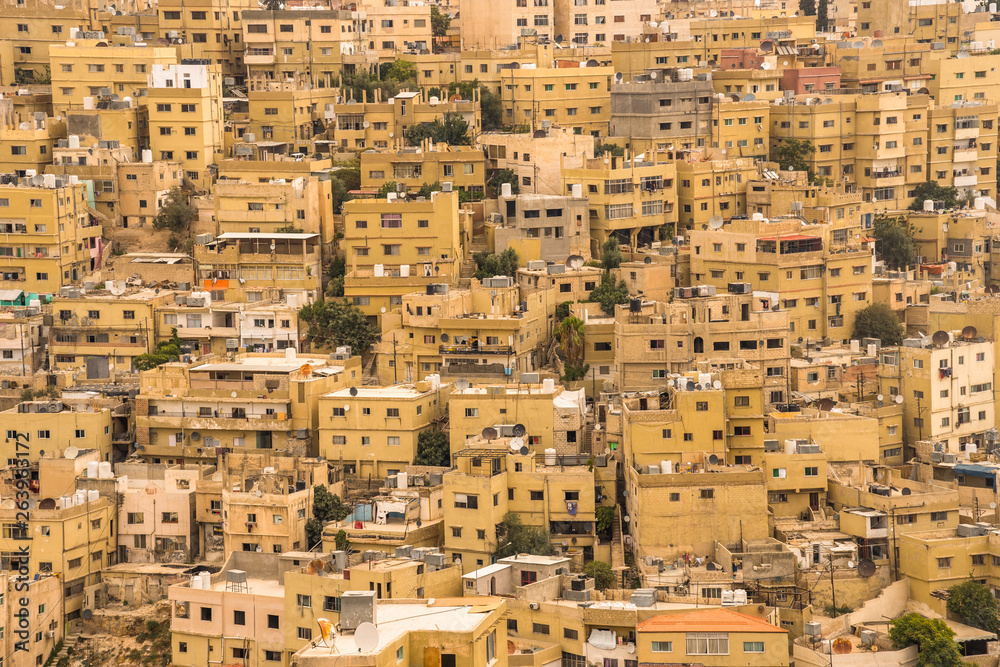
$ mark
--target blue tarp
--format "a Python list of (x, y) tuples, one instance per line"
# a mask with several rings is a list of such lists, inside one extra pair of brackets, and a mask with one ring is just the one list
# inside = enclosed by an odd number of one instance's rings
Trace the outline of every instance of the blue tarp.
[(959, 474), (969, 476), (980, 477), (989, 480), (988, 486), (995, 490), (995, 475), (998, 469), (992, 466), (986, 466), (968, 463), (960, 463), (955, 465), (953, 469), (955, 474)]

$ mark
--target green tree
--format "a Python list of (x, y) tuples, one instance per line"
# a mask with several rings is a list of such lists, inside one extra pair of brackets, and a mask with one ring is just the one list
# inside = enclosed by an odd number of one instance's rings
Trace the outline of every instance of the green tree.
[(341, 499), (338, 495), (330, 493), (326, 486), (322, 484), (314, 485), (313, 492), (314, 492), (313, 503), (313, 517), (323, 522), (336, 521), (341, 521), (351, 514), (351, 507), (343, 503)]
[(400, 82), (415, 81), (417, 76), (417, 69), (414, 63), (404, 60), (397, 60), (382, 67), (381, 74), (383, 79)]
[(615, 508), (608, 506), (599, 506), (596, 511), (596, 529), (599, 535), (612, 535), (613, 531), (613, 525), (615, 514)]
[(606, 154), (611, 156), (620, 157), (624, 157), (624, 147), (614, 144), (601, 143), (595, 146), (594, 153), (595, 158), (601, 157)]
[(817, 32), (825, 32), (829, 29), (828, 4), (828, 0), (817, 0), (816, 8), (817, 6), (816, 17), (817, 15), (816, 26)]
[(344, 297), (344, 280), (346, 273), (346, 258), (337, 256), (331, 261), (327, 268), (328, 283), (326, 290), (326, 295), (330, 297)]
[(629, 298), (627, 285), (624, 280), (616, 280), (614, 275), (606, 271), (602, 275), (600, 284), (591, 292), (588, 301), (600, 303), (603, 311), (608, 315), (614, 316), (616, 305), (627, 303)]
[(424, 140), (429, 138), (436, 143), (442, 143), (453, 146), (458, 145), (471, 145), (468, 123), (460, 114), (446, 113), (442, 119), (436, 119), (431, 123), (420, 123), (412, 125), (404, 131), (404, 136), (411, 145), (418, 145)]
[(961, 618), (963, 623), (991, 633), (1000, 633), (1000, 619), (997, 600), (987, 587), (973, 580), (969, 580), (948, 589), (950, 594), (947, 603), (947, 609)]
[(502, 102), (499, 94), (495, 93), (484, 85), (480, 90), (481, 124), (483, 132), (499, 130), (503, 124), (502, 118), (503, 114), (502, 107)]
[(782, 170), (792, 169), (796, 171), (806, 171), (809, 175), (809, 179), (813, 181), (813, 173), (808, 164), (808, 160), (816, 151), (815, 146), (807, 140), (802, 140), (787, 138), (782, 140), (771, 149), (770, 161), (777, 162)]
[(601, 250), (601, 264), (605, 271), (619, 268), (622, 261), (624, 261), (624, 257), (620, 249), (618, 240), (614, 236), (610, 236), (602, 245)]
[(178, 361), (181, 355), (181, 347), (182, 341), (178, 337), (176, 328), (172, 328), (170, 338), (159, 342), (152, 353), (147, 353), (139, 355), (134, 358), (132, 364), (134, 369), (140, 371), (150, 370), (166, 363)]
[(331, 179), (331, 206), (334, 214), (341, 214), (344, 202), (348, 201), (351, 197), (348, 189), (344, 182), (335, 175)]
[(616, 576), (608, 563), (603, 561), (593, 560), (586, 564), (584, 570), (587, 577), (595, 579), (595, 588), (602, 591), (613, 586), (616, 582)]
[(514, 278), (519, 267), (519, 256), (514, 248), (508, 248), (499, 255), (489, 251), (482, 251), (474, 254), (473, 259), (478, 267), (473, 276), (478, 280), (505, 275)]
[(884, 260), (887, 267), (896, 270), (916, 265), (916, 250), (911, 229), (904, 216), (888, 216), (882, 213), (877, 213), (874, 218), (873, 225), (873, 235), (876, 240), (876, 253)]
[(446, 36), (452, 20), (452, 17), (447, 14), (440, 12), (437, 6), (433, 5), (431, 7), (431, 16), (432, 32), (433, 36), (438, 37)]
[(385, 199), (389, 194), (397, 192), (397, 182), (393, 181), (385, 181), (380, 187), (376, 198)]
[(347, 534), (345, 530), (342, 529), (337, 532), (334, 539), (336, 548), (339, 551), (347, 551), (350, 549), (350, 545)]
[(561, 320), (569, 316), (570, 312), (570, 308), (573, 302), (571, 301), (565, 301), (557, 304), (555, 311), (555, 315), (557, 320)]
[(185, 232), (189, 230), (191, 222), (197, 218), (198, 214), (197, 209), (190, 204), (187, 194), (179, 187), (175, 187), (170, 190), (165, 204), (153, 220), (154, 228), (159, 229), (167, 229), (176, 233)]
[(905, 331), (903, 326), (891, 308), (886, 303), (873, 303), (855, 313), (854, 326), (851, 339), (878, 338), (883, 346), (893, 346), (901, 344)]
[[(376, 90), (381, 91), (383, 99), (391, 98), (398, 94), (402, 88), (401, 82), (394, 79), (378, 79), (373, 77), (366, 71), (342, 74), (339, 84), (346, 98), (361, 101), (374, 99)], [(416, 87), (416, 80), (402, 82), (409, 86)], [(383, 68), (388, 68), (391, 64), (384, 64)]]
[(520, 515), (514, 512), (509, 512), (503, 516), (502, 522), (498, 528), (498, 538), (500, 545), (498, 549), (498, 556), (503, 558), (522, 553), (538, 555), (552, 555), (553, 549), (549, 540), (548, 531), (539, 526), (526, 526), (522, 521)]
[(559, 343), (559, 350), (561, 355), (569, 364), (578, 365), (582, 362), (585, 348), (585, 322), (575, 317), (567, 317), (561, 321), (554, 333)]
[(572, 382), (585, 379), (590, 368), (590, 364), (580, 363), (582, 364), (572, 364), (567, 362), (564, 366), (563, 374), (560, 377), (561, 381), (566, 382)]
[(361, 310), (345, 299), (327, 299), (304, 306), (299, 312), (300, 319), (308, 325), (307, 333), (313, 344), (322, 347), (344, 345), (351, 346), (353, 355), (364, 355), (376, 338), (376, 332)]
[(263, 0), (264, 7), (263, 8), (270, 11), (277, 11), (283, 9), (283, 3), (279, 0)]
[(816, 14), (816, 0), (799, 0), (799, 11), (801, 15), (808, 16), (812, 16)]
[(511, 192), (513, 196), (519, 194), (519, 186), (517, 174), (511, 169), (505, 168), (494, 172), (489, 179), (487, 183), (494, 191), (498, 196), (502, 189), (502, 184), (507, 183), (511, 185)]
[(444, 431), (423, 431), (418, 434), (417, 454), (414, 460), (414, 465), (436, 466), (447, 467), (451, 466), (451, 454), (448, 433)]
[(430, 198), (433, 192), (442, 190), (440, 182), (436, 182), (432, 184), (424, 183), (418, 191), (416, 196), (421, 197)]
[(960, 667), (964, 664), (957, 644), (954, 640), (954, 632), (940, 619), (930, 619), (915, 613), (909, 613), (890, 622), (889, 636), (895, 648), (900, 649), (916, 644), (918, 649), (917, 667)]
[(954, 208), (958, 206), (959, 202), (958, 188), (950, 186), (943, 186), (933, 181), (929, 180), (916, 186), (914, 190), (914, 199), (909, 206), (910, 210), (916, 211), (923, 210), (923, 200), (942, 201), (945, 208)]

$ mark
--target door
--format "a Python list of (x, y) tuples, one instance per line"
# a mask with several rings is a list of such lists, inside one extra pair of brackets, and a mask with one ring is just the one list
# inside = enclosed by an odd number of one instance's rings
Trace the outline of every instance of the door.
[(107, 357), (92, 356), (88, 356), (86, 362), (88, 379), (105, 379), (109, 378), (109, 361)]
[(819, 492), (811, 492), (809, 495), (809, 504), (811, 509), (815, 511), (819, 509)]

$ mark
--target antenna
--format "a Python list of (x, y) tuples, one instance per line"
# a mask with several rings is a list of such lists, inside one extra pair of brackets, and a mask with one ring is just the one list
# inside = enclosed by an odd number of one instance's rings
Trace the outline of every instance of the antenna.
[(354, 639), (359, 653), (370, 653), (378, 647), (380, 637), (379, 632), (375, 625), (368, 622), (366, 622), (359, 625), (356, 629), (354, 635)]
[(904, 400), (903, 396), (900, 394), (896, 396), (894, 400), (896, 404), (902, 404)]
[(518, 423), (513, 426), (512, 431), (514, 436), (519, 438), (524, 436), (526, 433), (526, 427), (522, 424)]
[(455, 381), (455, 388), (459, 391), (463, 391), (469, 388), (470, 384), (469, 380), (464, 378), (460, 378)]
[(712, 465), (718, 465), (719, 461), (719, 459), (717, 455), (713, 454), (709, 456), (709, 463)]
[(79, 454), (79, 449), (74, 446), (69, 446), (65, 451), (63, 456), (67, 459), (75, 459)]

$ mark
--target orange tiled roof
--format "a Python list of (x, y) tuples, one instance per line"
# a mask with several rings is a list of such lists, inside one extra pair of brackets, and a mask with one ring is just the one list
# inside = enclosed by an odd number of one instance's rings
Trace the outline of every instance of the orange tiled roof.
[(659, 615), (641, 623), (637, 627), (640, 632), (755, 632), (784, 633), (788, 631), (755, 617), (724, 608), (719, 608), (672, 614)]

